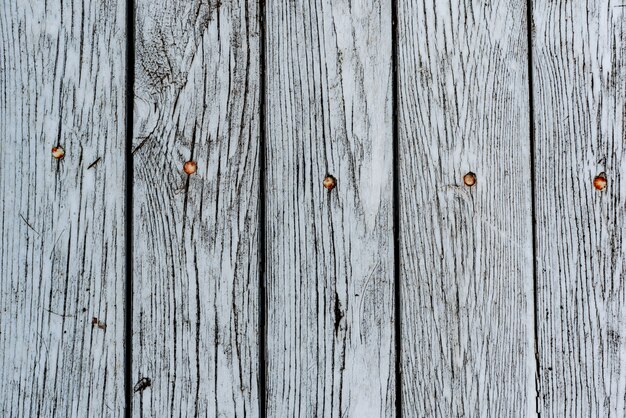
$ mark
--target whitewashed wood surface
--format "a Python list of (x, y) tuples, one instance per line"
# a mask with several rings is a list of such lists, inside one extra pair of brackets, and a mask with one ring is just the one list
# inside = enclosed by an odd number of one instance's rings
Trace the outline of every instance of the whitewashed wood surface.
[[(539, 377), (538, 381), (539, 411), (543, 416), (605, 417), (626, 415), (626, 323), (625, 264), (623, 240), (626, 229), (626, 184), (623, 179), (626, 169), (626, 8), (620, 0), (584, 4), (575, 2), (559, 3), (541, 0), (533, 2), (533, 88), (535, 99), (535, 169), (537, 221), (537, 302)], [(607, 186), (603, 192), (593, 188), (593, 178), (601, 172), (606, 172)]]
[[(259, 29), (256, 3), (243, 1), (216, 2), (188, 1), (157, 2), (140, 0), (136, 3), (135, 112), (134, 164), (133, 309), (133, 383), (149, 377), (152, 386), (133, 395), (132, 410), (135, 416), (258, 416), (258, 296), (259, 94)], [(182, 171), (187, 160), (197, 161), (197, 173), (189, 176)]]
[[(535, 382), (533, 295), (528, 65), (525, 3), (521, 1), (468, 3), (460, 1), (442, 2), (434, 1), (398, 3), (398, 33), (400, 250), (402, 410), (404, 416), (531, 416), (535, 408)], [(463, 178), (467, 172), (475, 172), (477, 183), (471, 188), (464, 185)]]
[[(125, 6), (114, 2), (84, 1), (80, 2), (3, 0), (0, 7), (0, 205), (2, 214), (0, 227), (0, 417), (123, 416), (124, 392), (125, 168), (124, 146), (125, 142)], [(55, 160), (50, 150), (58, 145), (65, 149), (65, 159)]]
[[(622, 238), (625, 232), (626, 48), (626, 6), (617, 0), (592, 3), (511, 0), (504, 2), (349, 0), (280, 1), (276, 0), (68, 1), (3, 0), (0, 13), (0, 417), (202, 416), (341, 417), (558, 416), (626, 416), (626, 303)], [(606, 172), (607, 189), (594, 190), (593, 177)], [(327, 174), (337, 178), (336, 189), (326, 190), (321, 183)], [(55, 160), (50, 153), (55, 145), (65, 148), (65, 159)], [(184, 174), (184, 162), (197, 161), (197, 173)], [(478, 181), (471, 189), (462, 180), (471, 170)], [(126, 186), (127, 160), (132, 162), (133, 185)], [(134, 54), (134, 68), (127, 67), (126, 48)], [(133, 309), (125, 313), (126, 295)]]
[[(266, 205), (267, 415), (273, 417), (308, 416), (393, 416), (395, 407), (394, 307), (392, 133), (391, 3), (386, 1), (370, 0), (355, 4), (345, 0), (334, 1), (288, 2), (271, 0), (267, 2), (266, 45), (267, 96)], [(337, 187), (330, 192), (321, 184), (328, 173), (337, 179)]]

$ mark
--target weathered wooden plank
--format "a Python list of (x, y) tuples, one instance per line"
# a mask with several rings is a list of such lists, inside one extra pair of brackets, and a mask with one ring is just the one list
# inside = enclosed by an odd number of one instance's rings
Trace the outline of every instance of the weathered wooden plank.
[[(530, 416), (535, 410), (531, 190), (526, 6), (524, 1), (493, 2), (428, 1), (421, 2), (399, 1), (398, 6), (399, 159), (402, 411), (406, 416)], [(464, 175), (469, 172), (476, 173), (476, 183), (472, 188), (464, 185)]]
[[(387, 1), (369, 0), (355, 4), (345, 0), (333, 1), (289, 2), (269, 0), (266, 9), (267, 145), (266, 155), (267, 339), (267, 410), (270, 417), (305, 416), (393, 416), (395, 396), (393, 311), (392, 150), (391, 4)], [(323, 188), (323, 180), (328, 173), (336, 178), (336, 188), (330, 191)]]
[[(0, 6), (0, 203), (2, 214), (0, 226), (0, 416), (12, 417), (122, 416), (124, 407), (124, 316), (125, 242), (124, 224), (125, 174), (125, 6), (122, 2), (81, 1), (73, 2), (4, 0)], [(53, 159), (51, 148), (60, 146), (66, 151), (63, 159)]]
[[(149, 377), (151, 386), (133, 396), (133, 413), (138, 416), (258, 416), (258, 281), (259, 105), (259, 30), (256, 1), (179, 1), (159, 2), (139, 0), (136, 5), (136, 57), (134, 173), (134, 236), (133, 382)], [(182, 171), (186, 160), (197, 161), (197, 173), (188, 176)]]
[[(626, 169), (626, 9), (621, 1), (580, 3), (533, 1), (533, 88), (535, 107), (535, 162), (537, 226), (537, 295), (539, 371), (539, 410), (543, 416), (623, 416), (626, 412), (626, 298), (624, 280), (625, 259), (622, 244), (626, 229), (625, 217), (626, 189), (622, 180)], [(606, 172), (607, 186), (603, 192), (594, 188), (593, 178), (601, 172)]]

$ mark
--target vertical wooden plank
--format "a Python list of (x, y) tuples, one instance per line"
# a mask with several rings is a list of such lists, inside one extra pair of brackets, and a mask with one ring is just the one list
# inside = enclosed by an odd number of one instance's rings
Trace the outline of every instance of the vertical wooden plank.
[[(391, 2), (378, 0), (289, 2), (268, 0), (266, 13), (267, 87), (266, 217), (267, 255), (267, 408), (269, 417), (306, 416), (393, 416), (395, 399), (393, 311), (393, 252), (392, 151)], [(322, 183), (328, 173), (338, 181), (334, 190), (326, 190)]]
[[(258, 416), (258, 284), (259, 102), (259, 28), (256, 1), (180, 1), (158, 2), (139, 0), (136, 5), (136, 60), (134, 174), (134, 256), (133, 381), (150, 378), (151, 386), (136, 393), (133, 399), (133, 413), (138, 416)], [(197, 172), (189, 176), (182, 171), (186, 160), (197, 162)]]
[[(535, 107), (535, 156), (537, 227), (537, 279), (539, 378), (539, 410), (543, 416), (623, 416), (626, 412), (626, 326), (625, 259), (622, 244), (626, 228), (626, 184), (622, 182), (626, 169), (626, 8), (622, 1), (578, 3), (537, 0), (533, 2), (533, 87)], [(606, 172), (607, 186), (603, 192), (594, 188), (593, 178), (601, 172)]]
[[(492, 2), (434, 1), (415, 2), (407, 0), (398, 2), (398, 30), (400, 242), (402, 411), (407, 416), (531, 416), (535, 408), (534, 375), (533, 267), (532, 250), (530, 152), (526, 6), (524, 1)], [(472, 187), (464, 185), (464, 175), (469, 172), (475, 173), (477, 183)]]
[[(125, 71), (124, 67), (125, 35), (125, 8), (123, 3), (84, 0), (71, 2), (51, 0), (44, 2), (5, 0), (0, 5), (0, 205), (0, 376), (0, 416), (12, 417), (122, 416), (124, 407), (124, 381), (125, 181)], [(52, 157), (51, 148), (64, 147), (66, 157), (58, 160)]]

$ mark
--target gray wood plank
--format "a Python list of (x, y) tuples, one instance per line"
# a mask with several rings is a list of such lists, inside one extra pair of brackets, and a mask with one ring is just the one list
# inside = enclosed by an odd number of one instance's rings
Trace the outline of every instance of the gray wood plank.
[[(569, 416), (592, 417), (622, 416), (626, 415), (626, 305), (623, 238), (626, 231), (625, 186), (623, 182), (626, 166), (626, 10), (622, 1), (613, 1), (582, 3), (533, 1), (533, 88), (535, 107), (535, 162), (537, 226), (537, 282), (539, 381), (539, 410), (543, 416)], [(592, 179), (602, 172), (606, 172), (607, 184), (605, 191), (595, 190)]]
[[(124, 310), (125, 248), (124, 244), (125, 172), (125, 7), (123, 2), (79, 2), (3, 0), (0, 7), (0, 209), (2, 213), (0, 226), (0, 417), (122, 416), (124, 405)], [(50, 149), (61, 146), (65, 151), (64, 159), (54, 159)]]
[[(148, 377), (152, 385), (133, 395), (133, 415), (140, 416), (258, 416), (258, 298), (259, 88), (259, 31), (256, 1), (179, 1), (159, 2), (139, 0), (136, 5), (136, 60), (134, 166), (134, 236), (133, 383)], [(182, 171), (187, 160), (197, 161), (197, 172), (189, 176)]]
[[(395, 411), (393, 268), (392, 151), (391, 2), (370, 0), (355, 4), (345, 0), (333, 1), (289, 2), (268, 0), (266, 13), (267, 89), (266, 211), (267, 391), (268, 417), (314, 416), (325, 417), (349, 416), (366, 417), (394, 416)], [(336, 188), (330, 191), (323, 187), (323, 180), (328, 173), (337, 178)]]
[[(494, 2), (428, 1), (421, 2), (403, 1), (398, 2), (399, 159), (402, 413), (406, 416), (531, 416), (535, 409), (535, 384), (533, 280), (530, 150), (526, 7), (523, 1)], [(468, 171), (476, 174), (476, 184), (471, 188), (465, 185), (463, 178)]]

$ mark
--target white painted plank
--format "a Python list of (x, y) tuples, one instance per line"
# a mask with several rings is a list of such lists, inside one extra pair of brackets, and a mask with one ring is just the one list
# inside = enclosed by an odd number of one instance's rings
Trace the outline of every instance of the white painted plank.
[[(626, 229), (626, 185), (623, 180), (626, 169), (626, 10), (623, 1), (580, 2), (533, 1), (533, 87), (535, 107), (535, 159), (537, 227), (537, 283), (539, 374), (539, 410), (542, 416), (568, 416), (593, 417), (624, 416), (626, 412), (626, 331), (625, 254), (622, 244)], [(593, 187), (593, 178), (601, 172), (606, 172), (607, 188), (600, 192)]]
[[(0, 226), (0, 417), (122, 416), (124, 407), (124, 325), (125, 237), (124, 233), (125, 171), (125, 7), (123, 2), (79, 1), (74, 2), (3, 0), (0, 6), (0, 203), (2, 214)], [(55, 160), (50, 149), (59, 145), (65, 149), (65, 159)], [(100, 326), (91, 324), (94, 316)]]
[[(493, 2), (427, 1), (422, 2), (400, 1), (398, 5), (399, 158), (402, 412), (404, 416), (531, 416), (535, 409), (535, 372), (533, 320), (533, 274), (531, 212), (531, 190), (526, 6), (524, 1)], [(464, 174), (474, 171), (477, 181), (473, 187), (464, 186)]]
[[(395, 407), (393, 268), (392, 149), (391, 2), (372, 0), (359, 2), (322, 0), (307, 2), (289, 2), (269, 0), (266, 11), (267, 143), (266, 161), (267, 413), (269, 417), (314, 416), (324, 417), (337, 416), (374, 417), (393, 416)], [(327, 173), (337, 178), (336, 188), (330, 192), (321, 185)]]
[[(134, 236), (133, 383), (149, 377), (151, 386), (133, 395), (133, 415), (140, 416), (258, 416), (258, 303), (259, 85), (259, 32), (256, 2), (234, 1), (181, 1), (159, 2), (139, 0), (136, 6), (136, 57), (134, 173)], [(188, 176), (182, 171), (186, 160), (197, 161), (197, 173)]]

